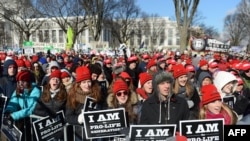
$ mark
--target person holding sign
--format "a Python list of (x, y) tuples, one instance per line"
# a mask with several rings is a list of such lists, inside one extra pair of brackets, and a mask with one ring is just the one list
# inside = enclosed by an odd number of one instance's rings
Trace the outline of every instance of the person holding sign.
[(151, 96), (143, 102), (141, 112), (140, 120), (140, 124), (176, 124), (177, 126), (177, 131), (178, 129), (179, 121), (181, 120), (185, 120), (189, 119), (189, 110), (188, 105), (185, 99), (176, 95), (174, 95), (172, 91), (173, 87), (174, 80), (171, 74), (167, 72), (162, 71), (155, 73), (153, 76), (153, 81), (152, 83), (153, 87), (153, 91), (152, 96)]
[(94, 85), (92, 85), (91, 77), (91, 73), (88, 67), (84, 66), (79, 66), (76, 70), (76, 77), (75, 82), (69, 90), (68, 95), (66, 107), (66, 113), (65, 117), (67, 122), (70, 124), (75, 125), (74, 136), (75, 134), (75, 141), (78, 141), (87, 140), (86, 137), (83, 126), (84, 122), (84, 108), (85, 100), (88, 96), (95, 99), (97, 103), (101, 101), (101, 90), (98, 83), (94, 83)]
[(37, 87), (35, 83), (31, 83), (31, 75), (29, 70), (23, 70), (18, 73), (16, 79), (18, 83), (18, 84), (14, 92), (11, 97), (9, 102), (5, 110), (4, 116), (4, 120), (3, 124), (7, 125), (11, 127), (12, 126), (14, 121), (15, 121), (15, 125), (22, 131), (24, 132), (22, 136), (22, 141), (26, 140), (31, 137), (30, 132), (31, 134), (31, 127), (29, 117), (32, 113), (34, 110), (41, 93), (40, 89)]
[[(120, 108), (124, 108), (126, 113), (127, 122), (131, 125), (136, 124), (138, 124), (139, 119), (138, 117), (140, 110), (140, 105), (137, 105), (138, 99), (137, 100), (137, 95), (128, 85), (123, 77), (118, 76), (118, 77), (115, 78), (113, 83), (110, 88), (111, 88), (111, 94), (110, 92), (107, 98), (107, 100), (108, 108), (111, 109)], [(124, 134), (128, 135), (128, 128), (124, 128), (122, 132), (124, 132)], [(123, 138), (122, 136), (121, 138)]]
[(137, 95), (128, 85), (124, 79), (124, 78), (117, 76), (119, 77), (116, 77), (111, 87), (111, 94), (110, 92), (107, 98), (108, 109), (109, 108), (117, 108), (124, 107), (126, 112), (127, 112), (128, 118), (128, 122), (131, 124), (136, 124), (138, 123), (138, 119), (137, 116), (138, 112), (137, 101), (138, 103)]
[[(50, 74), (48, 84), (45, 85), (42, 92), (41, 96), (39, 99), (33, 114), (44, 117), (49, 116), (52, 118), (54, 118), (56, 117), (56, 113), (62, 110), (65, 111), (65, 108), (67, 96), (67, 92), (61, 80), (61, 71), (59, 70), (55, 70)], [(56, 135), (56, 138), (59, 139), (63, 139), (63, 130)]]
[(237, 120), (237, 117), (234, 112), (230, 109), (228, 105), (222, 102), (222, 99), (216, 87), (212, 84), (208, 84), (201, 87), (202, 98), (201, 103), (201, 107), (199, 113), (199, 119), (210, 119), (223, 118), (224, 120), (224, 124), (227, 125), (232, 125), (236, 124)]

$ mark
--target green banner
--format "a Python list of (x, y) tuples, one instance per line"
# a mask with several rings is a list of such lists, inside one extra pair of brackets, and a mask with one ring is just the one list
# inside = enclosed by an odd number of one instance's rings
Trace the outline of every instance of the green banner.
[(23, 44), (24, 47), (32, 47), (34, 45), (32, 41), (24, 41)]

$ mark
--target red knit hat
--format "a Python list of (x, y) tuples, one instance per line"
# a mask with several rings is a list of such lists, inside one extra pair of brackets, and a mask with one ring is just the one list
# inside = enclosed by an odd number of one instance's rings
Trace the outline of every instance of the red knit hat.
[(141, 86), (143, 86), (147, 81), (152, 80), (152, 75), (146, 72), (142, 72), (141, 74), (140, 72), (139, 78)]
[(33, 64), (34, 62), (38, 62), (39, 61), (39, 57), (37, 55), (33, 55), (32, 58), (31, 62), (32, 60)]
[(194, 66), (190, 64), (185, 66), (187, 72), (195, 72), (196, 71)]
[(20, 59), (18, 59), (17, 61), (16, 59), (17, 66), (20, 67), (26, 67), (25, 64), (24, 60)]
[(32, 64), (30, 64), (32, 63), (28, 60), (25, 61), (25, 66), (28, 68), (30, 68)]
[(242, 63), (242, 64), (240, 68), (241, 70), (245, 71), (250, 69), (250, 63), (249, 62), (246, 62)]
[(115, 81), (113, 85), (113, 92), (115, 95), (118, 91), (123, 90), (128, 90), (129, 89), (127, 84), (124, 80), (120, 79), (119, 79)]
[(64, 72), (61, 72), (61, 77), (62, 79), (68, 77), (70, 77), (69, 73), (65, 72), (67, 71), (62, 71)]
[(202, 99), (201, 101), (202, 105), (205, 105), (216, 100), (221, 100), (221, 97), (217, 89), (214, 85), (215, 84), (207, 84), (209, 85), (205, 85), (201, 87)]
[(130, 75), (126, 72), (122, 71), (124, 72), (121, 72), (119, 76), (120, 76), (125, 79), (132, 79)]
[(16, 80), (19, 81), (23, 81), (30, 82), (31, 81), (30, 77), (31, 79), (31, 75), (29, 71), (27, 70), (23, 70), (19, 72), (18, 73), (16, 77)]
[(238, 85), (243, 85), (243, 81), (241, 77), (236, 77), (237, 81), (238, 81)]
[(156, 66), (157, 64), (157, 63), (156, 59), (152, 59), (147, 63), (146, 68), (148, 69), (153, 66)]
[(209, 68), (218, 68), (218, 63), (216, 62), (210, 62), (209, 64)]
[(175, 79), (183, 75), (187, 75), (187, 71), (186, 70), (182, 64), (178, 64), (174, 66), (173, 67), (173, 75)]
[(87, 69), (89, 68), (85, 66), (81, 66), (77, 68), (76, 71), (76, 82), (79, 82), (85, 80), (91, 80), (91, 74), (89, 69)]
[(199, 66), (200, 67), (201, 67), (208, 64), (207, 60), (202, 59), (201, 61), (200, 59)]
[(52, 71), (50, 75), (50, 79), (55, 77), (60, 79), (61, 77), (61, 71), (59, 70), (55, 70), (53, 71)]

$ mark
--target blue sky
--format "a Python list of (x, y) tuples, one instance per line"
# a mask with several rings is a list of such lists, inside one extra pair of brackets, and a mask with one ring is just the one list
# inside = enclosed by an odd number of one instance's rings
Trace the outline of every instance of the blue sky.
[[(199, 7), (198, 5), (198, 10), (204, 18), (202, 21), (204, 23), (208, 26), (212, 26), (216, 29), (221, 33), (223, 30), (224, 23), (224, 19), (228, 13), (230, 13), (234, 11), (241, 0), (200, 0)], [(164, 16), (169, 17), (173, 19), (174, 18), (175, 20), (175, 14), (173, 0), (137, 0), (137, 3), (143, 12), (144, 11), (150, 14), (157, 14), (160, 16)]]

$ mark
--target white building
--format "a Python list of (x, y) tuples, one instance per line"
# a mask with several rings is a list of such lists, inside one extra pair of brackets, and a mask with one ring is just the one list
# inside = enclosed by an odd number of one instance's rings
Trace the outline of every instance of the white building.
[[(143, 26), (138, 26), (138, 28), (132, 27), (136, 32), (140, 31), (141, 34), (133, 34), (131, 38), (128, 43), (131, 48), (138, 50), (142, 42), (144, 42), (144, 49), (151, 51), (152, 50), (171, 49), (176, 50), (179, 46), (179, 39), (177, 25), (175, 21), (171, 21), (168, 17), (158, 17), (156, 18), (148, 18), (147, 21), (142, 21), (141, 19), (137, 19), (139, 25), (145, 25)], [(30, 40), (33, 44), (32, 48), (35, 48), (35, 52), (44, 51), (48, 48), (53, 47), (57, 51), (65, 49), (66, 45), (66, 33), (62, 30), (58, 24), (54, 22), (50, 19), (39, 19), (42, 20), (46, 20), (42, 25), (39, 30), (36, 31), (31, 35)], [(111, 33), (109, 29), (105, 28), (102, 31), (100, 39), (98, 42), (93, 41), (93, 40), (89, 33), (88, 29), (82, 32), (77, 38), (75, 44), (75, 49), (92, 50), (100, 51), (108, 49), (110, 47), (111, 41), (113, 41)], [(13, 45), (18, 44), (19, 34), (12, 34)]]

